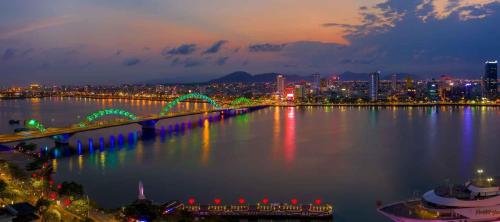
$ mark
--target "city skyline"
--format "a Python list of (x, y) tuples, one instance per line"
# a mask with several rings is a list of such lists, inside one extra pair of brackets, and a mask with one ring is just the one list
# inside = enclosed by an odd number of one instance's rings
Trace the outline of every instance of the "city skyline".
[(23, 83), (27, 80), (48, 84), (62, 84), (131, 83), (148, 81), (189, 82), (212, 79), (237, 70), (242, 70), (252, 73), (274, 72), (288, 74), (309, 75), (315, 73), (324, 75), (349, 71), (360, 73), (369, 73), (380, 69), (384, 74), (409, 73), (425, 78), (436, 77), (443, 74), (477, 79), (482, 76), (485, 68), (477, 64), (500, 58), (498, 51), (500, 32), (494, 27), (500, 20), (497, 12), (500, 7), (499, 0), (461, 1), (439, 0), (419, 0), (400, 2), (371, 0), (342, 2), (320, 1), (314, 4), (297, 1), (275, 1), (268, 4), (258, 0), (247, 3), (240, 1), (226, 2), (222, 0), (208, 3), (163, 1), (159, 2), (109, 1), (105, 3), (89, 1), (39, 2), (18, 1), (1, 3), (5, 13), (0, 14), (0, 71), (3, 76), (2, 86), (8, 86)]

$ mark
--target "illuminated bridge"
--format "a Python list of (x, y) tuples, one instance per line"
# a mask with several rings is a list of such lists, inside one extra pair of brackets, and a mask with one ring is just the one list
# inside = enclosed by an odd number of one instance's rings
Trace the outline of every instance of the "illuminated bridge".
[[(33, 119), (26, 121), (25, 126), (30, 130), (11, 134), (0, 135), (0, 143), (7, 143), (16, 142), (51, 137), (57, 144), (67, 144), (70, 137), (76, 133), (132, 124), (141, 124), (143, 131), (151, 130), (155, 130), (155, 125), (159, 120), (178, 117), (201, 114), (208, 113), (233, 114), (237, 112), (249, 111), (269, 106), (264, 104), (258, 104), (246, 98), (239, 98), (227, 105), (223, 106), (219, 105), (216, 101), (205, 95), (197, 93), (191, 93), (179, 97), (166, 105), (159, 114), (155, 114), (143, 116), (138, 116), (125, 110), (112, 108), (99, 110), (85, 117), (83, 121), (64, 128), (46, 128), (40, 121)], [(212, 109), (178, 112), (170, 112), (177, 104), (186, 100), (190, 100), (205, 101), (211, 105)], [(116, 116), (118, 118), (103, 122), (98, 120), (110, 116)]]

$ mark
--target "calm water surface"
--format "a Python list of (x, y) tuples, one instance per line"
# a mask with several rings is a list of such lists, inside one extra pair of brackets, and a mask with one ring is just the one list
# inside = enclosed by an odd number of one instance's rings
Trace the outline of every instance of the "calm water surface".
[[(117, 207), (131, 202), (136, 198), (138, 180), (144, 183), (146, 196), (158, 202), (176, 199), (183, 200), (193, 197), (204, 204), (215, 198), (222, 198), (225, 202), (235, 203), (240, 196), (254, 203), (265, 197), (276, 202), (286, 202), (295, 197), (306, 204), (318, 198), (335, 205), (335, 221), (388, 221), (376, 212), (376, 201), (386, 203), (406, 199), (448, 181), (461, 182), (472, 176), (474, 169), (481, 167), (494, 174), (500, 175), (500, 108), (471, 107), (409, 108), (306, 107), (301, 108), (268, 108), (244, 115), (211, 122), (205, 121), (199, 126), (177, 133), (157, 133), (157, 137), (128, 141), (128, 134), (140, 130), (139, 125), (132, 125), (76, 134), (71, 141), (71, 146), (76, 146), (76, 141), (81, 139), (83, 150), (87, 150), (89, 137), (96, 141), (101, 137), (108, 142), (110, 136), (117, 138), (123, 135), (125, 142), (112, 148), (106, 147), (104, 152), (85, 153), (80, 156), (65, 157), (62, 150), (59, 159), (52, 161), (56, 167), (56, 181), (73, 180), (83, 184), (87, 193), (101, 205), (107, 207)], [(51, 98), (53, 99), (0, 101), (0, 133), (11, 132), (14, 127), (7, 125), (8, 119), (26, 119), (32, 117), (39, 119), (48, 126), (65, 126), (77, 122), (93, 111), (106, 107), (120, 107), (139, 115), (158, 113), (165, 104), (160, 102), (134, 101), (69, 99)], [(161, 121), (158, 127), (198, 121), (202, 115)], [(206, 107), (206, 104), (183, 103), (177, 109), (181, 110)], [(52, 141), (46, 139), (35, 141), (42, 146), (53, 147)]]

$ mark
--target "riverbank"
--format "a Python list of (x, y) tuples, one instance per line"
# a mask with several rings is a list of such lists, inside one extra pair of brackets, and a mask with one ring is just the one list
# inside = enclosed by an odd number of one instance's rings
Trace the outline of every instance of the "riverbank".
[(425, 107), (448, 106), (461, 106), (459, 107), (467, 106), (490, 107), (500, 107), (500, 103), (365, 103), (357, 103), (355, 104), (277, 104), (271, 105), (277, 107), (306, 107), (310, 106), (317, 107), (329, 107), (327, 106), (336, 107)]

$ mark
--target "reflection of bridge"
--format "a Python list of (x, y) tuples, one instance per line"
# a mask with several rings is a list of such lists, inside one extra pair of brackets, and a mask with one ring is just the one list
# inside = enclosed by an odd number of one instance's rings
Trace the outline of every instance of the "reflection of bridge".
[[(50, 137), (54, 139), (56, 143), (63, 144), (67, 144), (71, 136), (75, 133), (119, 126), (127, 125), (136, 123), (142, 126), (143, 131), (151, 130), (155, 130), (155, 125), (159, 120), (185, 116), (216, 112), (222, 114), (236, 112), (237, 109), (251, 110), (267, 106), (263, 104), (255, 104), (251, 101), (245, 98), (239, 98), (235, 100), (226, 107), (222, 107), (215, 101), (209, 97), (198, 93), (190, 93), (182, 96), (169, 103), (165, 106), (160, 114), (156, 114), (144, 116), (137, 116), (127, 111), (119, 109), (105, 109), (97, 111), (87, 116), (84, 121), (65, 128), (45, 128), (42, 123), (34, 119), (26, 121), (25, 126), (32, 130), (12, 134), (0, 135), (0, 143), (6, 143), (23, 141)], [(190, 99), (193, 100), (202, 100), (207, 102), (212, 105), (212, 109), (199, 110), (182, 112), (168, 112), (180, 102)], [(104, 122), (96, 120), (109, 116), (118, 116), (119, 118)]]

